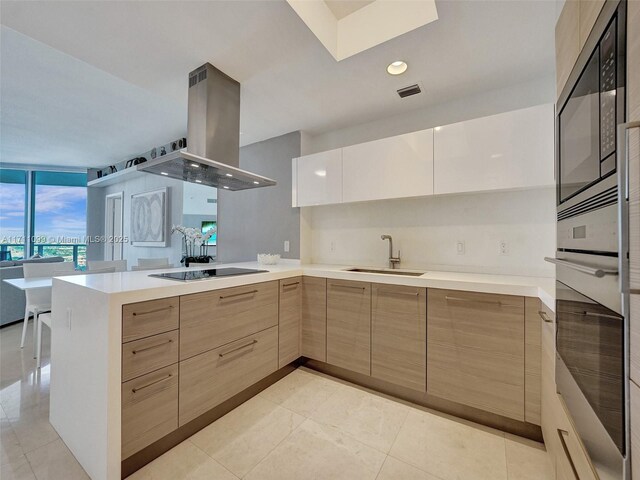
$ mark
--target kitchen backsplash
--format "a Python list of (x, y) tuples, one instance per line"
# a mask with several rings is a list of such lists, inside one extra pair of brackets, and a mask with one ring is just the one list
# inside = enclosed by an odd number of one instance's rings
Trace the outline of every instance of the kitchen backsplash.
[(553, 187), (535, 190), (465, 194), (357, 203), (302, 208), (302, 259), (318, 263), (370, 266), (388, 266), (388, 241), (381, 241), (380, 234), (391, 234), (394, 241), (394, 256), (400, 248), (402, 261), (401, 268), (406, 268), (553, 277), (555, 268), (542, 259), (546, 256), (555, 256), (555, 192)]

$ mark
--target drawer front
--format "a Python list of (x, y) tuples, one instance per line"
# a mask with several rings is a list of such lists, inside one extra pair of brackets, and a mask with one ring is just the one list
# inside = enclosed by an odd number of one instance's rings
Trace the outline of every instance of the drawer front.
[(326, 299), (326, 286), (327, 280), (323, 278), (303, 276), (302, 301), (302, 311), (301, 354), (307, 357), (324, 362), (326, 361), (326, 310), (327, 306)]
[(327, 284), (327, 363), (356, 372), (367, 375), (371, 374), (370, 356), (371, 352), (371, 283), (328, 279)]
[(302, 290), (301, 277), (297, 277), (284, 280), (280, 280), (279, 285), (280, 290), (279, 307), (279, 368), (280, 368), (299, 358), (300, 354), (301, 316), (301, 310)]
[(427, 393), (524, 422), (524, 297), (433, 289), (428, 289), (427, 345)]
[(278, 324), (278, 281), (268, 282), (200, 293), (180, 297), (180, 360), (185, 359), (226, 344)]
[(426, 392), (426, 323), (427, 297), (425, 288), (374, 284), (372, 288), (372, 315), (371, 376), (418, 391)]
[(123, 460), (178, 428), (178, 364), (173, 365), (153, 372), (122, 384), (122, 458)]
[(178, 330), (174, 330), (169, 332), (126, 343), (122, 345), (122, 377), (123, 383), (127, 381), (158, 369), (178, 362)]
[(576, 431), (563, 399), (561, 395), (558, 395), (559, 403), (559, 411), (557, 416), (558, 420), (558, 428), (557, 433), (560, 439), (562, 450), (560, 457), (559, 464), (564, 461), (563, 455), (567, 459), (580, 480), (598, 480), (599, 477), (594, 468), (583, 444)]
[(277, 370), (278, 366), (278, 327), (274, 326), (266, 330), (180, 362), (180, 396), (179, 421), (180, 427)]
[(541, 416), (541, 339), (543, 316), (541, 302), (538, 298), (527, 297), (525, 300), (525, 421), (532, 424), (540, 425)]
[(123, 343), (176, 329), (179, 327), (179, 297), (167, 298), (125, 305), (123, 307), (123, 322), (122, 326), (123, 338)]

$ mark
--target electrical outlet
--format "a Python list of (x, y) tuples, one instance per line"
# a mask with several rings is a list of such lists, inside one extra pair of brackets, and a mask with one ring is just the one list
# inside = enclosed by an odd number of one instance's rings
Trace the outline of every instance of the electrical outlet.
[(284, 252), (289, 252), (290, 250), (290, 243), (287, 239), (285, 242), (284, 240)]
[(332, 240), (330, 243), (330, 250), (331, 252), (335, 252), (336, 248), (336, 242)]
[(465, 243), (466, 242), (458, 240), (456, 244), (456, 251), (458, 255), (464, 255), (465, 253)]
[(500, 255), (508, 255), (508, 247), (507, 242), (502, 240), (502, 241), (499, 242), (499, 251)]

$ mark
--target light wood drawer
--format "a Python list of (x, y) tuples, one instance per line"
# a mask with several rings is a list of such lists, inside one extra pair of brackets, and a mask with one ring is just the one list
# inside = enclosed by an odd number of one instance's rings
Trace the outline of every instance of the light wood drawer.
[(324, 362), (326, 361), (326, 286), (327, 279), (323, 278), (303, 276), (302, 301), (302, 313), (301, 352), (304, 356)]
[(428, 289), (427, 330), (427, 392), (433, 395), (518, 420), (524, 421), (524, 297), (433, 289)]
[(180, 362), (180, 405), (179, 422), (181, 426), (194, 419), (277, 370), (278, 366), (278, 327), (274, 326), (268, 329), (224, 346), (201, 354)]
[(123, 382), (172, 364), (178, 362), (178, 329), (165, 333), (126, 343), (122, 345), (122, 370)]
[(173, 365), (153, 372), (122, 384), (122, 458), (125, 459), (178, 428), (178, 364)]
[(426, 392), (426, 321), (427, 299), (426, 289), (422, 288), (394, 285), (372, 284), (372, 293), (371, 376), (418, 391)]
[(371, 284), (363, 282), (328, 279), (327, 287), (327, 363), (366, 375), (371, 375)]
[(293, 361), (297, 360), (300, 356), (301, 316), (301, 310), (302, 290), (301, 277), (296, 277), (279, 281), (280, 294), (279, 303), (279, 369)]
[(640, 479), (640, 388), (632, 380), (630, 383), (630, 432), (632, 472), (635, 472), (632, 479), (636, 480)]
[(576, 431), (563, 399), (561, 395), (558, 395), (559, 412), (558, 413), (558, 433), (564, 454), (559, 456), (559, 463), (564, 462), (563, 456), (566, 456), (577, 475), (580, 480), (598, 480), (599, 478), (583, 445)]
[(278, 281), (273, 281), (188, 295), (180, 297), (180, 360), (186, 359), (278, 324)]
[(123, 319), (122, 329), (123, 335), (123, 343), (176, 329), (179, 327), (179, 296), (131, 304), (123, 305), (123, 311), (122, 315)]

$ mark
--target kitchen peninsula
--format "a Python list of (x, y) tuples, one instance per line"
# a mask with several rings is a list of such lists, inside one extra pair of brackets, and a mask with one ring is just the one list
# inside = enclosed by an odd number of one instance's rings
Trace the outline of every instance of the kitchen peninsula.
[[(298, 358), (311, 359), (311, 364), (336, 369), (336, 374), (352, 372), (356, 381), (371, 378), (380, 390), (396, 385), (400, 396), (420, 402), (422, 397), (437, 397), (439, 403), (430, 404), (485, 423), (539, 438), (540, 412), (540, 322), (547, 310), (552, 316), (554, 280), (545, 278), (438, 272), (414, 276), (351, 272), (344, 266), (302, 265), (290, 262), (270, 267), (244, 262), (220, 267), (260, 268), (268, 272), (189, 282), (178, 282), (149, 276), (149, 272), (128, 272), (56, 278), (53, 282), (53, 318), (51, 360), (51, 423), (90, 476), (95, 479), (120, 479), (291, 371)], [(474, 351), (490, 339), (481, 367), (487, 371), (476, 382), (459, 366), (477, 361)], [(455, 332), (464, 330), (466, 337), (459, 346)], [(457, 350), (458, 361), (447, 357)]]

